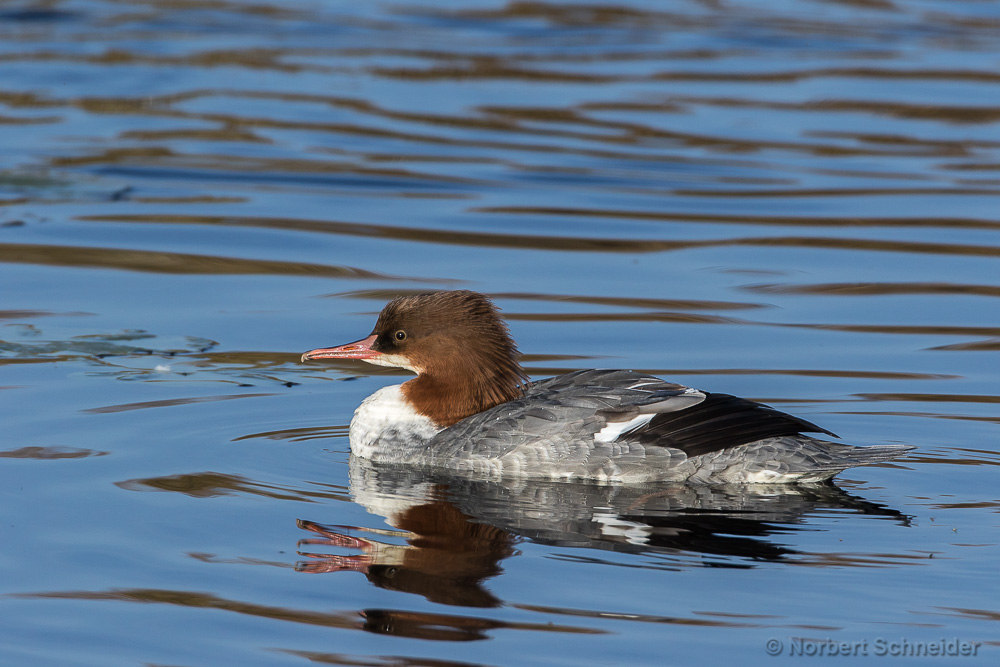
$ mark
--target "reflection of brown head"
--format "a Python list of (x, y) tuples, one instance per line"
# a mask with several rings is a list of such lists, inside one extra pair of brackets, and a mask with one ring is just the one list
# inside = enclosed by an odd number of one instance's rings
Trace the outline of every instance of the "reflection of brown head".
[(306, 521), (298, 521), (301, 527), (324, 536), (322, 540), (302, 540), (300, 544), (360, 548), (365, 554), (349, 556), (330, 556), (299, 552), (316, 560), (299, 565), (298, 570), (314, 573), (350, 570), (363, 572), (373, 584), (386, 589), (417, 594), (437, 603), (471, 607), (497, 607), (501, 602), (481, 585), (483, 581), (500, 573), (499, 561), (514, 554), (514, 538), (507, 532), (489, 525), (470, 521), (468, 517), (447, 502), (437, 501), (409, 508), (398, 516), (397, 527), (409, 533), (406, 545), (397, 545), (366, 538), (345, 535), (332, 528)]

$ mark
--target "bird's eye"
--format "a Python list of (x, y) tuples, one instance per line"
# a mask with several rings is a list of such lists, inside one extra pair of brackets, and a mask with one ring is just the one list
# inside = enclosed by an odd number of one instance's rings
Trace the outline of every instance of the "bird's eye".
[(406, 332), (402, 330), (399, 330), (395, 332), (394, 336), (397, 341), (401, 341), (406, 340), (407, 336)]

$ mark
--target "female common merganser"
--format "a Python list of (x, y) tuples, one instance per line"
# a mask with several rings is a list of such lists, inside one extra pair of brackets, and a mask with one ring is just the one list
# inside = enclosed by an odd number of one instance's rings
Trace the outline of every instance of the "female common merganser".
[(832, 433), (809, 422), (755, 402), (724, 394), (704, 392), (628, 370), (582, 370), (531, 383), (518, 362), (518, 351), (497, 308), (485, 295), (469, 291), (450, 291), (397, 298), (384, 307), (369, 337), (343, 345), (303, 353), (302, 361), (321, 359), (360, 359), (373, 364), (407, 369), (418, 374), (414, 380), (380, 389), (360, 403), (349, 427), (352, 454), (376, 462), (430, 467), (494, 478), (543, 478), (631, 482), (684, 481), (715, 483), (758, 483), (814, 482), (826, 480), (846, 468), (890, 460), (913, 448), (902, 445), (858, 447), (812, 438), (803, 432)]

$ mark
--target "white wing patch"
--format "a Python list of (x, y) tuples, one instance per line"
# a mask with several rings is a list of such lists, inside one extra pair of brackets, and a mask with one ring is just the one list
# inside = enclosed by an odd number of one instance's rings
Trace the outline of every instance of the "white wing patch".
[(645, 406), (639, 409), (644, 412), (652, 412), (656, 413), (680, 411), (694, 406), (704, 401), (706, 397), (706, 394), (696, 389), (686, 388), (681, 394), (672, 396), (661, 402)]
[(628, 389), (639, 389), (646, 386), (655, 385), (663, 385), (663, 380), (650, 378), (641, 380), (629, 386)]
[(594, 438), (596, 442), (610, 443), (615, 441), (624, 433), (637, 429), (644, 428), (656, 414), (641, 414), (626, 422), (614, 422), (610, 423), (600, 431), (594, 434)]
[[(653, 417), (660, 413), (680, 411), (698, 404), (705, 400), (706, 395), (697, 389), (685, 388), (682, 394), (672, 396), (661, 402), (641, 407), (642, 413), (628, 421), (620, 422), (610, 422), (593, 436), (596, 442), (609, 443), (614, 442), (624, 434), (646, 428)], [(629, 388), (636, 389), (647, 382), (642, 380)], [(655, 384), (651, 380), (648, 384)]]

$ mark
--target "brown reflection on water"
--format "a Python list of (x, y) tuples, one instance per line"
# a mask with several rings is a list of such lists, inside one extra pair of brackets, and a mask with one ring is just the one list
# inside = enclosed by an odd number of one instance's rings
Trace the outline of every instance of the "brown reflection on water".
[[(928, 505), (931, 509), (987, 509), (996, 511), (1000, 510), (1000, 501), (981, 501), (977, 502), (964, 502), (942, 503), (936, 503)], [(989, 546), (994, 543), (970, 543), (960, 544), (956, 543), (956, 546)]]
[(881, 217), (852, 216), (848, 217), (810, 216), (731, 214), (719, 214), (637, 210), (556, 207), (497, 206), (475, 207), (476, 212), (486, 213), (568, 217), (573, 218), (608, 218), (676, 222), (707, 223), (746, 225), (765, 228), (794, 226), (843, 228), (860, 227), (910, 228), (929, 227), (1000, 230), (1000, 221), (984, 218), (964, 218), (952, 217), (942, 218), (885, 216)]
[(876, 324), (871, 325), (849, 324), (784, 323), (774, 325), (776, 326), (859, 333), (871, 333), (901, 335), (941, 335), (964, 336), (983, 336), (1000, 337), (1000, 327), (987, 326), (935, 325), (898, 325)]
[(952, 394), (921, 393), (861, 393), (855, 394), (858, 398), (870, 401), (926, 402), (941, 403), (1000, 403), (1000, 396), (990, 395)]
[(43, 62), (59, 61), (100, 65), (133, 65), (215, 67), (225, 66), (261, 70), (269, 70), (292, 73), (306, 71), (329, 71), (330, 68), (307, 64), (282, 62), (282, 57), (288, 54), (284, 49), (248, 49), (207, 51), (185, 56), (150, 56), (119, 49), (107, 49), (102, 53), (94, 55), (69, 54), (39, 51), (21, 54), (5, 54), (0, 57), (0, 62), (22, 62), (26, 61)]
[(31, 310), (0, 310), (0, 320), (11, 319), (21, 319), (28, 320), (48, 316), (57, 316), (61, 317), (72, 316), (87, 316), (93, 314), (84, 312), (66, 312), (60, 313), (47, 311)]
[(978, 351), (996, 351), (1000, 350), (1000, 339), (995, 339), (991, 340), (970, 342), (945, 345), (933, 347), (929, 349), (936, 350), (959, 351), (975, 352)]
[(573, 609), (527, 604), (511, 604), (512, 607), (532, 612), (562, 616), (619, 620), (643, 623), (649, 623), (697, 627), (737, 628), (792, 627), (773, 622), (764, 622), (771, 619), (777, 620), (782, 617), (770, 615), (753, 615), (727, 614), (712, 612), (695, 612), (690, 616), (661, 616), (645, 614), (626, 614), (618, 612), (594, 610)]
[(329, 278), (358, 278), (384, 280), (419, 280), (379, 274), (358, 268), (295, 262), (288, 262), (166, 252), (92, 247), (18, 244), (0, 244), (0, 262), (69, 267), (103, 268), (156, 273), (215, 275), (261, 275), (310, 276)]
[(1000, 454), (990, 451), (958, 447), (948, 448), (944, 456), (937, 456), (932, 453), (908, 454), (906, 460), (915, 463), (924, 463), (942, 465), (973, 466), (1000, 466)]
[[(956, 375), (929, 373), (858, 370), (823, 369), (786, 369), (764, 368), (713, 368), (701, 369), (697, 368), (669, 369), (648, 368), (640, 371), (657, 375), (674, 375), (679, 374), (690, 375), (768, 375), (815, 377), (842, 378), (859, 378), (885, 380), (929, 380), (956, 379), (962, 377)], [(818, 399), (810, 399), (811, 403)]]
[(847, 283), (795, 284), (765, 283), (741, 286), (746, 291), (774, 294), (793, 294), (851, 296), (922, 295), (942, 294), (947, 295), (964, 295), (1000, 297), (1000, 286), (935, 282), (920, 283), (862, 282)]
[(357, 611), (319, 612), (260, 604), (231, 599), (203, 592), (163, 589), (112, 589), (103, 591), (59, 591), (12, 594), (16, 597), (28, 599), (54, 599), (165, 604), (189, 608), (212, 609), (276, 620), (341, 629), (354, 629), (389, 635), (444, 641), (464, 641), (488, 639), (490, 630), (505, 629), (592, 635), (606, 634), (604, 630), (574, 626), (562, 626), (550, 623), (516, 623), (477, 617), (381, 609), (365, 609)]
[(652, 312), (638, 313), (520, 313), (504, 312), (505, 319), (512, 321), (576, 322), (643, 322), (650, 321), (707, 324), (748, 324), (746, 322), (726, 317), (689, 313)]
[[(511, 79), (515, 80), (602, 84), (643, 81), (694, 81), (744, 83), (794, 83), (819, 78), (848, 78), (895, 81), (918, 80), (942, 80), (992, 83), (1000, 81), (1000, 74), (974, 69), (900, 69), (872, 67), (807, 67), (791, 70), (772, 69), (766, 72), (726, 71), (662, 71), (642, 75), (601, 74), (514, 65), (515, 58), (471, 57), (459, 62), (440, 65), (432, 64), (422, 67), (370, 67), (367, 72), (383, 77), (420, 81), (428, 80)], [(975, 123), (989, 122), (997, 117), (997, 113), (972, 107), (937, 107), (922, 111), (919, 105), (869, 103), (853, 100), (830, 102), (823, 110), (857, 110), (882, 112), (887, 107), (897, 115), (908, 118), (942, 118), (952, 122)]]
[(104, 414), (163, 407), (169, 407), (199, 403), (212, 402), (245, 398), (257, 398), (275, 395), (270, 393), (250, 393), (246, 394), (226, 395), (180, 398), (137, 402), (85, 409), (81, 411), (85, 413)]
[(670, 193), (677, 196), (732, 198), (776, 198), (849, 197), (916, 195), (920, 196), (935, 195), (952, 196), (975, 195), (993, 195), (1000, 196), (1000, 190), (983, 188), (965, 188), (943, 187), (938, 188), (922, 187), (910, 188), (846, 188), (812, 189), (807, 188), (750, 190), (746, 189), (725, 191), (716, 189), (711, 190), (677, 189)]
[[(225, 168), (226, 170), (247, 174), (273, 173), (276, 180), (288, 174), (339, 174), (346, 173), (386, 180), (429, 180), (440, 185), (486, 185), (480, 181), (437, 174), (422, 174), (409, 169), (370, 168), (355, 164), (293, 158), (272, 159), (261, 157), (243, 157), (230, 155), (194, 154), (184, 154), (163, 148), (141, 148), (137, 149), (113, 149), (101, 154), (77, 157), (57, 158), (53, 160), (53, 167), (74, 167), (101, 164), (130, 165), (151, 165), (196, 170)], [(130, 133), (122, 138), (151, 140), (201, 138), (211, 140), (236, 140), (246, 134), (231, 127), (218, 130), (196, 131), (182, 130), (159, 132)], [(266, 141), (254, 135), (249, 135), (250, 140), (257, 142)]]
[(106, 455), (110, 452), (79, 448), (58, 446), (26, 446), (16, 449), (0, 451), (0, 458), (30, 459), (37, 460), (54, 460), (84, 458)]
[(336, 652), (330, 652), (276, 648), (274, 651), (293, 656), (315, 664), (346, 665), (365, 667), (490, 667), (493, 663), (477, 661), (474, 665), (464, 661), (455, 661), (435, 656), (432, 660), (425, 658), (400, 655), (391, 655), (382, 654), (377, 657)]
[[(910, 405), (923, 403), (940, 404), (977, 405), (994, 405), (1000, 403), (1000, 396), (988, 395), (926, 393), (901, 392), (888, 392), (876, 393), (869, 392), (853, 394), (854, 400), (867, 403), (891, 402)], [(857, 411), (836, 411), (839, 414), (879, 415), (897, 417), (938, 419), (1000, 424), (1000, 416), (996, 415), (965, 414), (958, 412), (943, 412), (923, 410), (859, 410)], [(925, 452), (920, 455), (908, 455), (907, 461), (932, 462), (944, 462), (954, 464), (994, 464), (997, 454), (984, 451), (959, 448), (951, 448), (951, 452), (974, 452), (986, 458), (973, 460), (961, 459), (951, 455), (945, 460), (928, 457)]]
[(230, 599), (202, 592), (164, 589), (112, 589), (103, 591), (62, 591), (14, 594), (18, 597), (34, 599), (62, 599), (166, 604), (190, 608), (215, 609), (271, 619), (346, 629), (360, 629), (362, 625), (357, 612), (316, 612), (264, 605)]
[[(780, 102), (771, 100), (680, 96), (675, 101), (683, 103), (725, 107), (752, 108), (788, 111), (825, 112), (860, 112), (906, 119), (931, 119), (954, 123), (992, 123), (1000, 118), (1000, 110), (978, 106), (918, 104), (889, 100), (871, 102), (855, 99), (830, 99), (801, 102)], [(857, 132), (829, 131), (814, 131), (811, 136), (835, 138), (853, 138), (870, 144), (917, 147), (929, 150), (923, 154), (947, 156), (966, 156), (972, 148), (999, 146), (997, 141), (964, 139), (951, 141), (943, 140), (928, 141), (915, 137)], [(957, 73), (956, 80), (993, 81), (999, 76), (990, 72), (976, 71), (957, 72), (949, 71), (940, 72), (941, 76), (922, 76), (931, 73), (926, 70), (915, 75), (920, 78), (947, 78), (950, 73)]]
[(130, 491), (161, 491), (174, 492), (198, 498), (208, 498), (226, 495), (241, 494), (266, 497), (278, 500), (290, 500), (304, 502), (320, 502), (328, 500), (351, 501), (344, 488), (335, 485), (315, 484), (331, 490), (299, 489), (255, 481), (239, 475), (209, 472), (188, 473), (147, 478), (140, 478), (115, 482), (116, 486)]
[[(956, 607), (937, 607), (940, 611), (978, 620), (984, 620), (1000, 622), (1000, 611), (994, 610)], [(992, 644), (997, 644), (997, 642), (988, 642)]]
[(510, 299), (559, 303), (575, 303), (659, 310), (735, 310), (769, 308), (770, 305), (745, 302), (655, 298), (643, 298), (624, 296), (559, 295), (540, 293), (525, 293), (495, 293), (490, 296), (496, 299)]
[(856, 568), (889, 568), (907, 565), (911, 566), (918, 565), (924, 566), (932, 564), (933, 552), (926, 552), (922, 553), (809, 553), (796, 563), (807, 567), (838, 568), (845, 567)]
[[(630, 308), (660, 310), (736, 310), (770, 308), (769, 304), (763, 304), (733, 301), (718, 301), (664, 298), (645, 298), (626, 296), (573, 295), (523, 292), (493, 292), (488, 295), (494, 299), (503, 299), (560, 303), (575, 303)], [(325, 298), (350, 298), (388, 301), (397, 297), (418, 294), (423, 290), (391, 290), (370, 289), (321, 295)]]
[[(940, 413), (921, 411), (836, 411), (831, 414), (884, 416), (914, 418), (943, 419), (949, 420), (990, 423), (1000, 424), (1000, 417), (991, 417)], [(907, 460), (913, 460), (908, 456)]]
[(602, 629), (544, 623), (524, 623), (508, 622), (475, 616), (464, 616), (382, 609), (365, 609), (361, 613), (365, 620), (363, 629), (378, 634), (443, 641), (459, 641), (482, 640), (491, 638), (491, 630), (508, 629), (586, 635), (603, 635), (609, 633)]
[(338, 425), (336, 426), (292, 428), (249, 434), (233, 438), (232, 442), (254, 439), (287, 440), (293, 442), (303, 442), (318, 439), (323, 439), (348, 436), (349, 425)]

